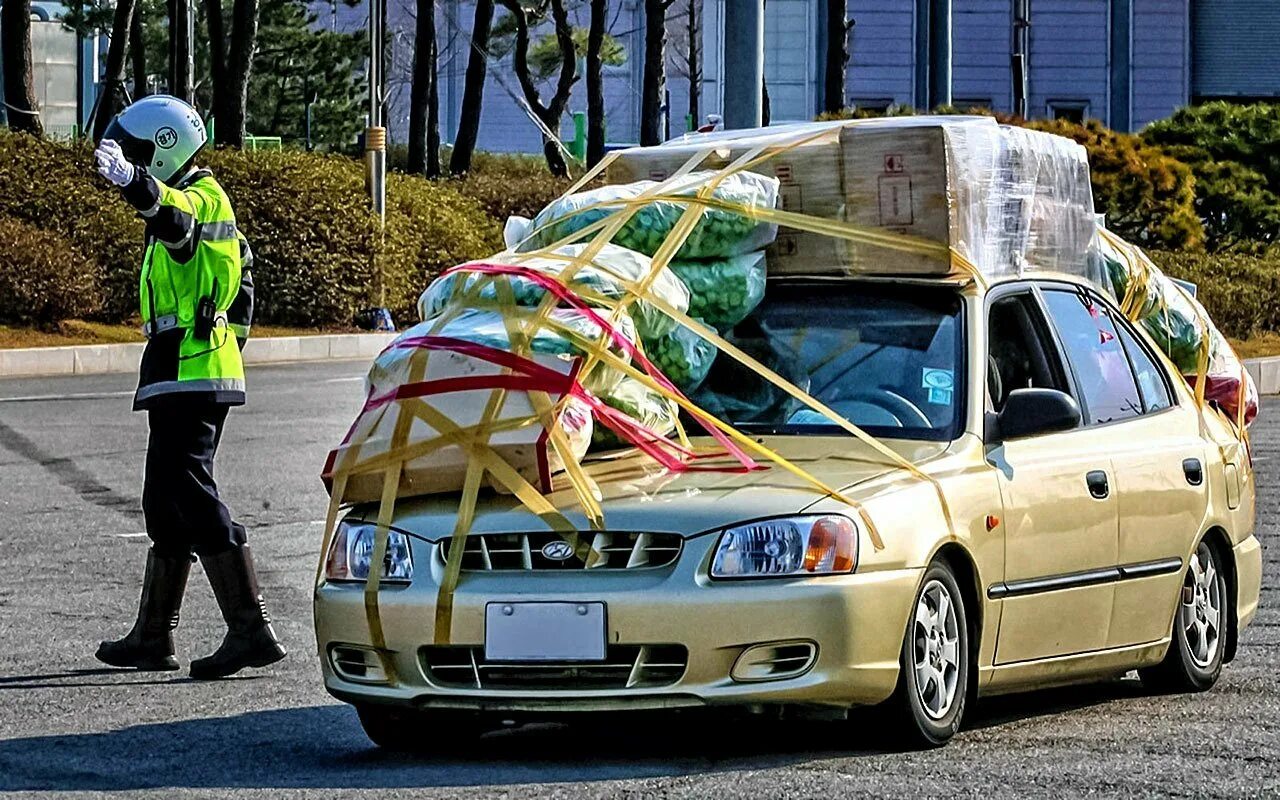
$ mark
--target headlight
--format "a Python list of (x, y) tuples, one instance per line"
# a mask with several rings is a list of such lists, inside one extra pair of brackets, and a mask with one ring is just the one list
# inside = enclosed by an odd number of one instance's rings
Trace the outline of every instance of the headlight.
[[(326, 578), (333, 581), (363, 581), (368, 577), (374, 550), (376, 526), (368, 523), (343, 521), (339, 525), (327, 556), (326, 567)], [(412, 555), (408, 537), (392, 529), (388, 534), (388, 543), (381, 573), (381, 581), (396, 583), (408, 583), (413, 575)]]
[(721, 536), (711, 567), (711, 577), (719, 578), (776, 577), (847, 573), (855, 568), (857, 553), (857, 530), (852, 520), (842, 515), (803, 515), (754, 522), (727, 529)]

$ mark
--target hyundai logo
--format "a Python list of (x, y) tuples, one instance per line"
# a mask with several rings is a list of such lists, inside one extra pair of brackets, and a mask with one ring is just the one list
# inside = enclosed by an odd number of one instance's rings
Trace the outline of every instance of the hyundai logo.
[(544, 557), (555, 561), (563, 561), (568, 559), (574, 555), (574, 548), (568, 542), (561, 540), (554, 540), (548, 542), (542, 546), (541, 552)]

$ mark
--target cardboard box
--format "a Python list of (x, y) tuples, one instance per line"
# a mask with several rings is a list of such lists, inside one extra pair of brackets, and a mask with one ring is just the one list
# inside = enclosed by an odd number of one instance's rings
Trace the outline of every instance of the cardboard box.
[[(1083, 147), (1062, 138), (1025, 130), (1013, 133), (985, 117), (922, 117), (859, 121), (855, 124), (818, 124), (696, 137), (657, 147), (623, 151), (606, 174), (610, 183), (666, 178), (700, 154), (699, 169), (720, 169), (764, 143), (771, 154), (751, 170), (775, 176), (781, 183), (780, 205), (785, 210), (918, 237), (957, 248), (988, 274), (1014, 271), (1022, 259), (1035, 260), (1039, 251), (1052, 253), (1055, 268), (1073, 257), (1083, 261), (1094, 219)], [(861, 274), (936, 275), (950, 272), (950, 263), (935, 257), (783, 227), (768, 252), (770, 274)]]
[[(409, 381), (411, 359), (419, 351), (409, 350), (383, 355), (373, 373), (382, 377), (374, 384), (374, 398), (400, 389), (402, 394), (416, 394), (460, 429), (479, 424), (493, 387), (499, 384), (505, 370), (478, 357), (449, 351), (433, 351), (426, 355), (426, 369), (420, 381)], [(536, 421), (515, 429), (496, 432), (488, 437), (488, 447), (543, 493), (551, 490), (553, 475), (563, 469), (563, 463), (550, 445), (548, 431)], [(448, 444), (404, 463), (396, 496), (403, 497), (458, 491), (463, 488), (470, 452), (455, 444)], [(352, 456), (357, 462), (390, 451), (401, 407), (391, 401), (362, 411), (344, 443), (329, 454), (323, 474), (325, 485), (332, 493), (334, 468), (356, 448)], [(592, 419), (588, 409), (570, 404), (559, 420), (568, 435), (576, 458), (580, 461), (591, 438)], [(349, 475), (342, 502), (377, 502), (383, 494), (384, 471)], [(524, 420), (537, 414), (526, 391), (506, 390), (496, 420)], [(534, 353), (529, 359), (572, 379), (581, 361)], [(437, 438), (441, 432), (419, 417), (414, 417), (405, 440), (409, 443), (423, 443)], [(506, 491), (487, 474), (484, 485)], [(550, 393), (553, 403), (560, 397)]]

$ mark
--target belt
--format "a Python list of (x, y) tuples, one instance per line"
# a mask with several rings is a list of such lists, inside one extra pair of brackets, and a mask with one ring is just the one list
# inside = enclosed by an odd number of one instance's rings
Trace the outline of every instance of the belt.
[[(177, 315), (165, 315), (143, 324), (142, 331), (145, 337), (149, 339), (157, 335), (180, 327)], [(213, 319), (215, 328), (219, 323), (225, 325), (229, 322), (226, 312), (218, 312)]]
[(142, 331), (145, 337), (149, 339), (156, 335), (179, 327), (177, 314), (158, 317), (144, 323), (142, 327)]

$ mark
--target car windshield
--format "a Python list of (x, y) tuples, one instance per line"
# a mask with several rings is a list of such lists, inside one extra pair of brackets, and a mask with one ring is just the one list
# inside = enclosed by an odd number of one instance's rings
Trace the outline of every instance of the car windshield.
[[(963, 353), (960, 296), (952, 287), (844, 282), (772, 282), (762, 304), (727, 336), (734, 344), (872, 435), (894, 438), (949, 440), (957, 434), (962, 421)], [(838, 435), (842, 429), (732, 359), (720, 357), (693, 398), (703, 408), (746, 432), (806, 435)]]

